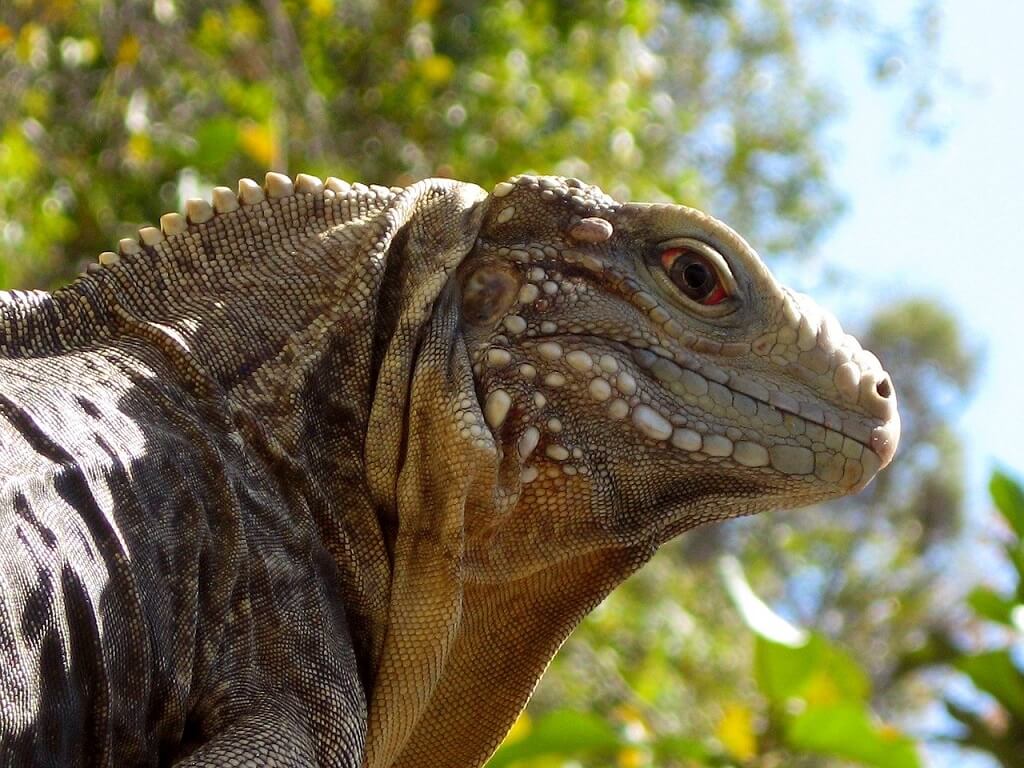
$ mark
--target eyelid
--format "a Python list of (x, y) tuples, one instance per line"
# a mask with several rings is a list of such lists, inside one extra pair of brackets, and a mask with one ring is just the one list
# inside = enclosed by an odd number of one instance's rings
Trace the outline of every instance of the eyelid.
[(715, 249), (702, 241), (692, 238), (682, 237), (664, 241), (658, 245), (659, 253), (676, 248), (689, 248), (703, 255), (715, 269), (724, 290), (729, 297), (737, 295), (739, 288), (730, 268), (724, 257)]

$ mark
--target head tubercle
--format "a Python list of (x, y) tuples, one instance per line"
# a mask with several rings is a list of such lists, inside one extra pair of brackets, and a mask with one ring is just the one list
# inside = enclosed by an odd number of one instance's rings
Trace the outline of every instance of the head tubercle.
[(704, 233), (728, 249), (739, 252), (755, 264), (758, 271), (766, 271), (750, 245), (730, 227), (707, 213), (682, 204), (625, 202), (615, 200), (598, 187), (571, 177), (536, 175), (518, 175), (497, 184), (487, 199), (480, 233), (485, 239), (508, 242), (548, 242), (561, 239), (580, 245), (601, 243), (611, 239), (614, 233), (651, 238), (662, 236), (667, 238)]
[(559, 235), (572, 239), (588, 239), (593, 243), (609, 238), (612, 232), (610, 222), (623, 206), (597, 187), (574, 178), (536, 175), (518, 175), (496, 185), (487, 200), (482, 229), (484, 238), (505, 241), (545, 241)]

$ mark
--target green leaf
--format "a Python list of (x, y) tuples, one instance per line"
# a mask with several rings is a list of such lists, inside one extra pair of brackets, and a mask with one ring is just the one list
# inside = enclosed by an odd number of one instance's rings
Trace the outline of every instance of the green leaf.
[(965, 656), (955, 661), (955, 666), (968, 675), (976, 687), (991, 695), (1017, 718), (1024, 719), (1024, 679), (1014, 664), (1008, 651), (1000, 650)]
[(980, 586), (971, 591), (967, 598), (968, 605), (980, 616), (993, 621), (1012, 626), (1011, 612), (1017, 603), (1013, 600), (1005, 598), (988, 587)]
[(869, 678), (852, 657), (819, 634), (813, 634), (804, 646), (795, 648), (773, 642), (759, 636), (755, 639), (755, 677), (763, 694), (775, 704), (785, 704), (790, 698), (801, 698), (813, 705), (826, 705), (844, 701), (863, 702), (870, 693)]
[(954, 739), (957, 743), (983, 751), (995, 758), (1003, 766), (1014, 766), (1019, 764), (1020, 750), (1018, 739), (1014, 738), (1013, 731), (1004, 733), (996, 726), (977, 713), (946, 700), (945, 704), (949, 713), (964, 726), (965, 733)]
[(777, 703), (785, 703), (788, 699), (798, 695), (805, 683), (812, 665), (817, 663), (817, 652), (810, 641), (802, 647), (794, 648), (770, 641), (758, 635), (755, 639), (755, 678), (762, 693), (771, 701)]
[(195, 138), (198, 146), (193, 160), (205, 170), (216, 170), (228, 163), (231, 158), (238, 153), (238, 129), (235, 121), (226, 117), (217, 117), (206, 121), (200, 124), (195, 132)]
[(568, 710), (556, 710), (539, 719), (527, 736), (521, 740), (501, 746), (487, 763), (485, 768), (500, 768), (525, 759), (554, 755), (568, 757), (583, 755), (606, 754), (616, 751), (626, 745), (614, 729), (603, 719), (595, 715)]
[(989, 485), (989, 491), (995, 505), (1002, 515), (1019, 538), (1024, 538), (1024, 489), (1022, 489), (1021, 484), (1009, 475), (999, 470), (995, 470), (992, 474)]
[(785, 735), (787, 743), (792, 748), (857, 762), (863, 765), (881, 768), (919, 768), (920, 760), (913, 742), (895, 729), (874, 723), (867, 707), (852, 703), (843, 703), (832, 706), (811, 708), (791, 720)]
[(1008, 544), (1004, 547), (1004, 551), (1008, 560), (1013, 566), (1019, 576), (1016, 591), (1016, 597), (1019, 602), (1024, 602), (1024, 542), (1016, 541)]
[(719, 764), (724, 758), (714, 754), (704, 745), (698, 741), (677, 736), (670, 736), (656, 740), (652, 745), (656, 764), (672, 761), (678, 762), (682, 758), (698, 761), (705, 764)]

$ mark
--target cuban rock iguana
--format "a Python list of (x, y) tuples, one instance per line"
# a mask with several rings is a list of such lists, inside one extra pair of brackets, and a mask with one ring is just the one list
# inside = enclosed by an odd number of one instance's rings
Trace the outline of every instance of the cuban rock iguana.
[(572, 178), (519, 176), (486, 192), (471, 184), (434, 179), (397, 189), (269, 173), (263, 186), (247, 179), (164, 217), (61, 291), (3, 293), (0, 321), (0, 763), (5, 765), (357, 766), (415, 768), (480, 766), (501, 740), (558, 646), (589, 609), (671, 537), (703, 522), (810, 503), (859, 490), (891, 459), (900, 433), (893, 386), (877, 360), (808, 299), (779, 286), (751, 248), (726, 226), (690, 207), (621, 203)]

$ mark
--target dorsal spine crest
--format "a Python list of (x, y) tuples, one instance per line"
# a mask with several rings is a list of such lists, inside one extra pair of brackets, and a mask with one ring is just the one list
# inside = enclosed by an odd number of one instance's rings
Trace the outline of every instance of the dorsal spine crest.
[(299, 173), (293, 179), (285, 174), (268, 172), (262, 185), (250, 178), (239, 179), (237, 193), (225, 186), (213, 187), (210, 201), (200, 198), (192, 198), (186, 201), (185, 216), (178, 212), (169, 212), (160, 217), (158, 226), (146, 226), (138, 229), (138, 238), (121, 238), (117, 251), (105, 251), (99, 254), (98, 262), (87, 265), (87, 272), (93, 272), (103, 267), (110, 267), (120, 264), (122, 259), (143, 253), (144, 248), (155, 246), (166, 240), (172, 242), (195, 231), (217, 216), (231, 215), (243, 208), (248, 208), (298, 195), (319, 195), (327, 202), (337, 198), (366, 196), (386, 200), (401, 191), (400, 187), (389, 187), (351, 183), (335, 177), (328, 177), (325, 181), (311, 174)]

